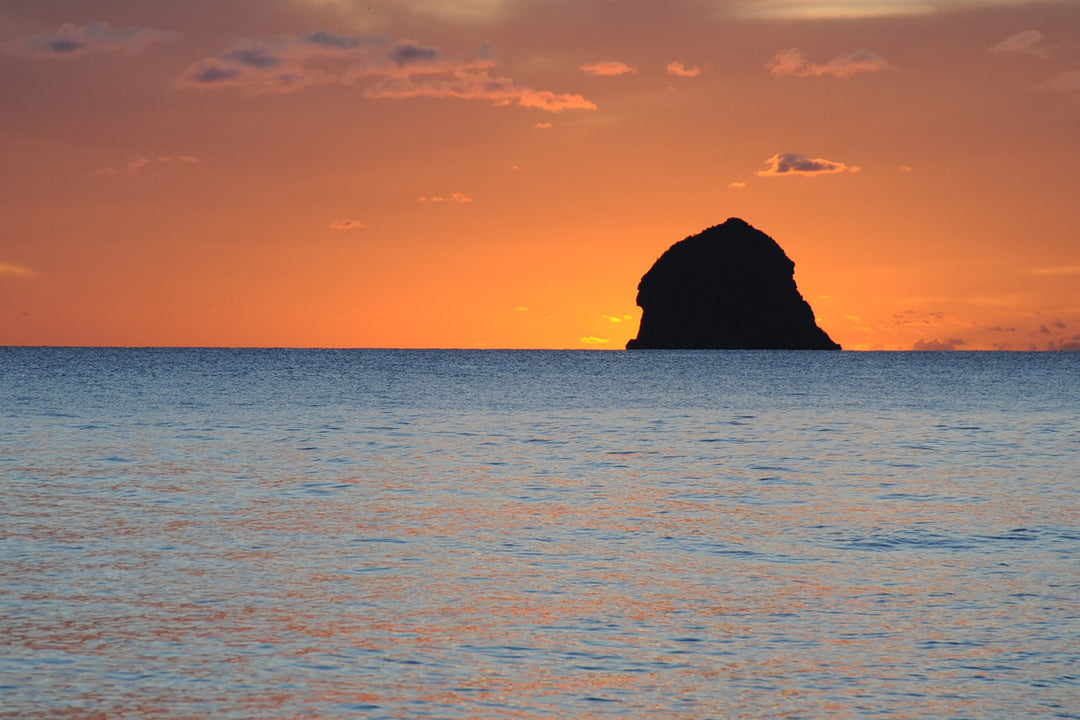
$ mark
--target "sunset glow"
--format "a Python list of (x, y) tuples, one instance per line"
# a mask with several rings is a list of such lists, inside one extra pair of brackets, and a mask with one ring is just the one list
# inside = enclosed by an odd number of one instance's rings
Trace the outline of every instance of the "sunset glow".
[(8, 0), (0, 12), (0, 345), (37, 345), (538, 348), (620, 349), (637, 332), (636, 286), (643, 273), (671, 243), (738, 216), (774, 238), (796, 263), (795, 280), (826, 332), (846, 349), (1080, 349), (1080, 18), (1080, 4), (1066, 1), (855, 0), (678, 0), (664, 4), (626, 0), (188, 0), (172, 3)]

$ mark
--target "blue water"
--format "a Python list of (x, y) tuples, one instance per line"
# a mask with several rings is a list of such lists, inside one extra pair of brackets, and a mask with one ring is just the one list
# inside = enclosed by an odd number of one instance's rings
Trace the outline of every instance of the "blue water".
[(0, 717), (155, 718), (1080, 718), (1080, 354), (945, 353), (350, 351), (0, 348)]

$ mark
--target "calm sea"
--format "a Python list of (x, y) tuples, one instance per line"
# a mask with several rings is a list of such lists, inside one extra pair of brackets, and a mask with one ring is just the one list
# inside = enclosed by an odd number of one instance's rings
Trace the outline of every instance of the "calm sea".
[(995, 353), (359, 351), (0, 348), (0, 717), (139, 718), (1080, 718), (1080, 354)]

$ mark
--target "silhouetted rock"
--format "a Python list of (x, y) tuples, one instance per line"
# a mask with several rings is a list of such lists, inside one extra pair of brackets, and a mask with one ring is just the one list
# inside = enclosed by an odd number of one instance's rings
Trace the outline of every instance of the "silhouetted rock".
[(794, 264), (772, 238), (737, 218), (676, 243), (663, 254), (643, 277), (638, 287), (637, 303), (643, 310), (638, 337), (627, 342), (627, 349), (659, 348), (686, 349), (840, 349), (816, 323), (812, 309), (799, 292), (793, 278)]

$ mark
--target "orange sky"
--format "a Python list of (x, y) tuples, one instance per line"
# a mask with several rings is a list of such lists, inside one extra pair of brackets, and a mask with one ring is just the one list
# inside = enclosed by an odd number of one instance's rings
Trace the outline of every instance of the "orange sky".
[(1080, 349), (1080, 3), (945, 0), (390, 0), (5, 0), (0, 15), (0, 345), (619, 348), (637, 332), (636, 284), (655, 259), (674, 242), (737, 215), (775, 238), (796, 263), (796, 281), (827, 332), (847, 349)]

